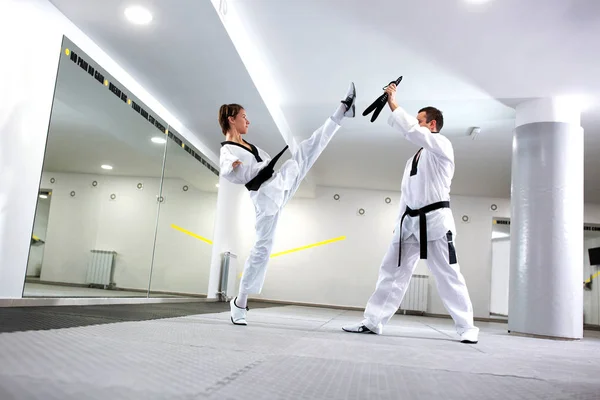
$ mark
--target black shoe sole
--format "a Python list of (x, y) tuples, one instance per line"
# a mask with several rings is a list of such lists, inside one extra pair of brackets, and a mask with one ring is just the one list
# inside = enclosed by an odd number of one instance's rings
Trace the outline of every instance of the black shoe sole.
[(345, 332), (351, 333), (366, 334), (375, 334), (375, 332), (368, 330), (360, 332), (347, 330), (343, 328), (341, 329)]
[(232, 317), (230, 317), (231, 321), (234, 325), (243, 326), (247, 326), (247, 323), (238, 323), (234, 322)]

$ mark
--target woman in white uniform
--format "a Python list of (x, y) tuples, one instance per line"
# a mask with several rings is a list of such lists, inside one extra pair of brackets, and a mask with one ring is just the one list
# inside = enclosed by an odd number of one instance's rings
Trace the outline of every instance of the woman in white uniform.
[(232, 183), (245, 185), (255, 206), (256, 216), (256, 241), (244, 266), (238, 296), (231, 300), (231, 322), (237, 325), (246, 325), (247, 295), (260, 293), (265, 279), (268, 261), (271, 253), (277, 224), (282, 209), (296, 191), (309, 170), (340, 127), (343, 117), (354, 117), (356, 92), (352, 82), (346, 96), (331, 117), (308, 138), (292, 149), (291, 159), (285, 162), (278, 171), (273, 171), (278, 158), (288, 149), (288, 145), (278, 154), (272, 158), (265, 152), (242, 138), (248, 132), (249, 122), (244, 108), (237, 104), (222, 105), (219, 112), (219, 120), (225, 139), (220, 150), (220, 175)]

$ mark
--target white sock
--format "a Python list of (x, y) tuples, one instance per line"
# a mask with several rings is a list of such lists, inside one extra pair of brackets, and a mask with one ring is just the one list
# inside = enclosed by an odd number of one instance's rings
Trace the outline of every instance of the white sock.
[(235, 305), (240, 308), (246, 308), (247, 306), (247, 301), (248, 295), (246, 294), (242, 294), (240, 293), (235, 300)]
[(341, 102), (339, 106), (336, 110), (331, 117), (331, 119), (339, 125), (340, 125), (345, 113), (347, 111), (347, 107), (342, 103)]

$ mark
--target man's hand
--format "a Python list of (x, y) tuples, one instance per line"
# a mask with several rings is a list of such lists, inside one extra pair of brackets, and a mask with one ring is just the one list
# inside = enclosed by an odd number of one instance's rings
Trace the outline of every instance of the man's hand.
[(238, 166), (242, 164), (242, 162), (238, 160), (236, 161), (232, 164), (233, 168), (234, 169), (238, 167)]
[(395, 100), (395, 96), (397, 87), (396, 87), (395, 83), (392, 83), (386, 87), (385, 92), (386, 93), (388, 94), (388, 101), (393, 100)]
[(386, 87), (385, 92), (388, 96), (388, 100), (387, 101), (390, 108), (393, 111), (398, 107), (395, 99), (396, 91), (397, 88), (395, 83), (392, 83)]

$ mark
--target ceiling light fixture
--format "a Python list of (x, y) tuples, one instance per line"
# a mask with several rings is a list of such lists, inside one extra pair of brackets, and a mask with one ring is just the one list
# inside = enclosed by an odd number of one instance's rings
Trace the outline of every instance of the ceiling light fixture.
[(125, 9), (124, 13), (127, 19), (132, 23), (138, 25), (145, 25), (151, 22), (153, 18), (151, 13), (146, 9), (140, 6), (132, 6)]
[(218, 189), (219, 188), (219, 184), (218, 183), (215, 185)]
[(48, 195), (42, 194), (38, 196), (43, 199), (47, 199), (49, 197), (47, 196)]
[(107, 170), (111, 170), (114, 168), (110, 165), (102, 165), (101, 168)]
[(158, 144), (162, 144), (166, 143), (166, 139), (162, 137), (152, 137), (151, 140), (154, 143)]
[(580, 112), (584, 112), (588, 111), (598, 103), (592, 96), (583, 94), (571, 94), (567, 95), (560, 95), (556, 97), (566, 106), (567, 105), (576, 109)]

